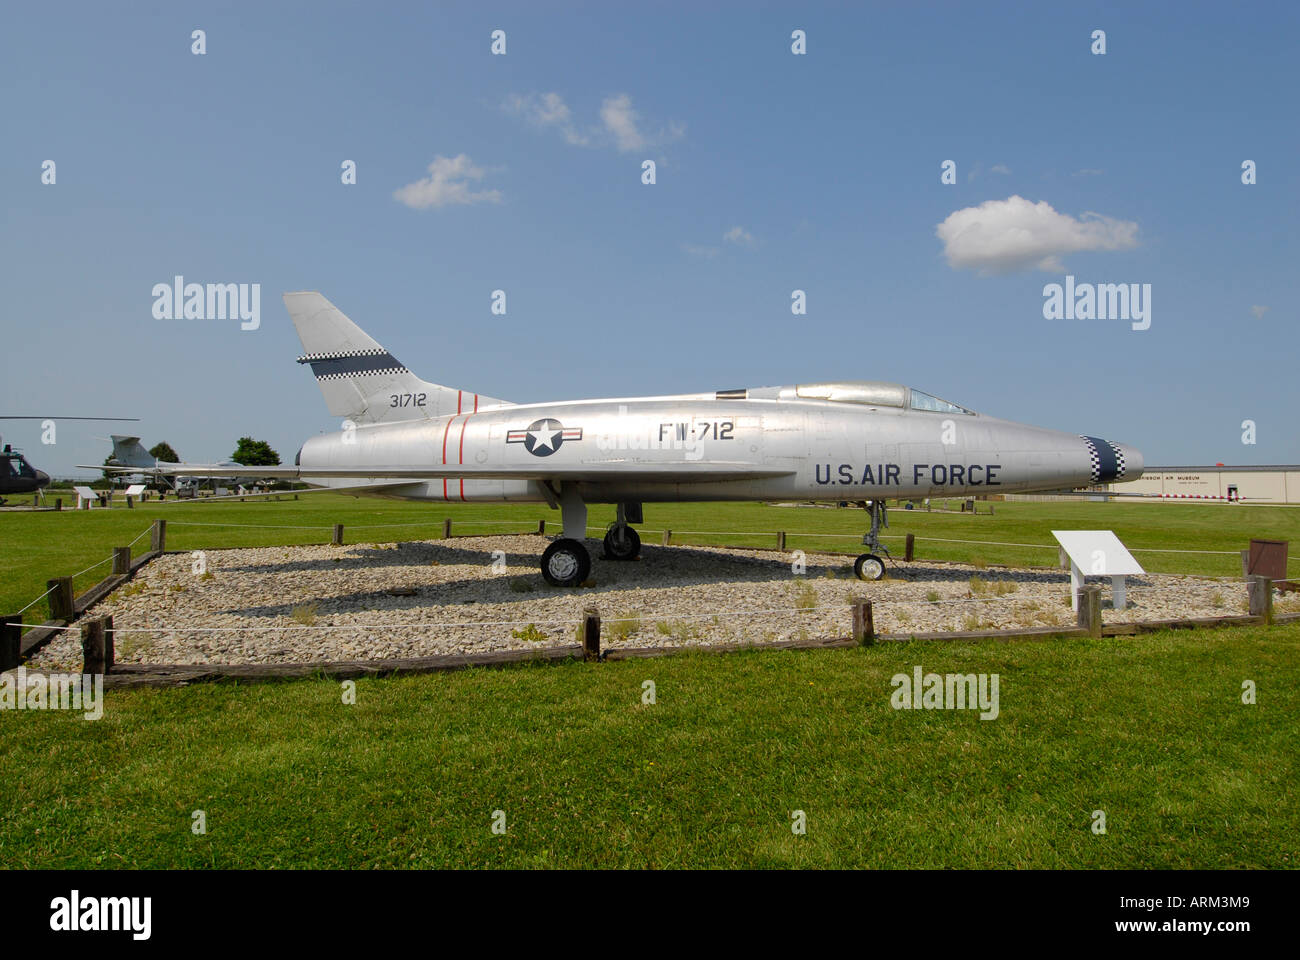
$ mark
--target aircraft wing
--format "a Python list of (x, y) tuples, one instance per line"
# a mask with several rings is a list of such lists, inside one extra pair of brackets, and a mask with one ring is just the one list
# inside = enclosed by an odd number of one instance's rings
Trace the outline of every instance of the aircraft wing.
[[(345, 468), (307, 468), (294, 466), (221, 468), (221, 477), (278, 480), (310, 481), (338, 478), (353, 478), (370, 481), (397, 480), (412, 482), (435, 479), (498, 479), (600, 481), (724, 481), (768, 478), (791, 475), (793, 470), (758, 468), (745, 462), (695, 461), (668, 463), (633, 462), (622, 464), (605, 461), (598, 467), (582, 465), (509, 467), (466, 464), (430, 465), (426, 467), (404, 465)], [(159, 468), (122, 468), (99, 465), (89, 469), (175, 476), (206, 476), (211, 470), (192, 466)]]

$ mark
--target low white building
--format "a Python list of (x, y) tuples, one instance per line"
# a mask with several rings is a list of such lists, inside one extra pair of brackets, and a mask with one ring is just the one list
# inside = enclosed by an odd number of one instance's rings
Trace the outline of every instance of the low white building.
[(1208, 501), (1287, 504), (1300, 502), (1300, 465), (1215, 466), (1166, 466), (1147, 467), (1139, 480), (1108, 485), (1108, 489), (1130, 494), (1142, 494), (1154, 499), (1169, 500)]

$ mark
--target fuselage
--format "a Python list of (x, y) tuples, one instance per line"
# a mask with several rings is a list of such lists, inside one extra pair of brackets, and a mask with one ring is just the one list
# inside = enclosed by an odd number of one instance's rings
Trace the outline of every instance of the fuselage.
[[(299, 452), (299, 466), (312, 469), (374, 467), (426, 471), (439, 465), (472, 466), (482, 470), (533, 474), (534, 478), (413, 479), (410, 484), (390, 487), (384, 495), (435, 501), (546, 501), (553, 498), (537, 475), (549, 467), (582, 468), (584, 479), (577, 482), (582, 499), (590, 503), (796, 499), (828, 501), (919, 498), (1056, 490), (1139, 478), (1144, 463), (1137, 449), (1105, 440), (984, 416), (896, 384), (853, 383), (760, 388), (674, 397), (591, 400), (494, 406), (448, 416), (364, 425), (311, 438)], [(734, 466), (736, 474), (760, 473), (764, 476), (718, 479), (692, 475), (691, 465)], [(628, 477), (640, 467), (683, 467), (671, 480)], [(347, 487), (357, 481), (340, 479), (329, 484)]]

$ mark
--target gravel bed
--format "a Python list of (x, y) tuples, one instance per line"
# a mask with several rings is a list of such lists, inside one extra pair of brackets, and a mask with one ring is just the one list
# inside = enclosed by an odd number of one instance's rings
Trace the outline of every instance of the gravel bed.
[[(1073, 624), (1066, 571), (915, 562), (891, 564), (887, 580), (867, 584), (852, 577), (851, 558), (809, 552), (803, 576), (792, 571), (792, 554), (729, 548), (644, 545), (639, 562), (605, 562), (598, 541), (587, 542), (594, 558), (591, 585), (573, 590), (547, 586), (536, 565), (549, 539), (537, 536), (491, 536), (386, 544), (206, 550), (202, 575), (189, 554), (158, 557), (93, 611), (114, 617), (116, 660), (125, 663), (263, 663), (395, 658), (481, 652), (572, 643), (585, 606), (595, 606), (602, 616), (602, 646), (682, 646), (848, 636), (851, 597), (873, 599), (876, 631), (897, 633)], [(1107, 623), (1245, 613), (1245, 586), (1238, 581), (1146, 574), (1128, 580), (1128, 610), (1104, 609)], [(80, 637), (71, 630), (33, 657), (31, 667), (61, 670), (80, 669)], [(1300, 609), (1300, 596), (1290, 595), (1277, 602), (1277, 610)]]

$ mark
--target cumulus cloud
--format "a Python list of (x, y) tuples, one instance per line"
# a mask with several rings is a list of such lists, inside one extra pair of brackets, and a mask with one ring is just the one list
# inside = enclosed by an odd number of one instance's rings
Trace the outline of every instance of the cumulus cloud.
[(1252, 305), (1251, 310), (1256, 319), (1262, 319), (1265, 314), (1271, 308), (1266, 305)]
[(754, 244), (754, 236), (737, 224), (723, 234), (723, 240), (737, 245), (750, 246)]
[(512, 94), (506, 98), (502, 109), (538, 128), (558, 130), (568, 144), (579, 146), (612, 146), (622, 153), (654, 147), (679, 139), (684, 134), (684, 127), (673, 125), (653, 131), (647, 131), (628, 94), (624, 93), (606, 97), (599, 110), (599, 124), (582, 124), (575, 121), (571, 110), (559, 93)]
[(413, 209), (423, 209), (453, 205), (466, 205), (484, 202), (499, 203), (503, 199), (500, 190), (471, 191), (471, 182), (482, 180), (486, 172), (474, 164), (468, 156), (463, 153), (453, 158), (437, 155), (428, 167), (429, 176), (399, 188), (393, 195), (396, 200)]
[(589, 136), (581, 132), (573, 123), (571, 110), (558, 93), (549, 92), (523, 95), (513, 94), (507, 98), (504, 107), (508, 112), (521, 117), (536, 127), (557, 129), (568, 143), (584, 147), (590, 143)]
[(1067, 254), (1086, 251), (1131, 249), (1137, 245), (1138, 224), (1086, 211), (1079, 219), (1058, 212), (1045, 201), (1035, 203), (1015, 195), (1005, 200), (996, 200), (955, 211), (936, 227), (936, 234), (943, 243), (945, 257), (954, 269), (971, 268), (986, 273), (1005, 273), (1033, 268), (1056, 272), (1064, 270), (1061, 257)]

